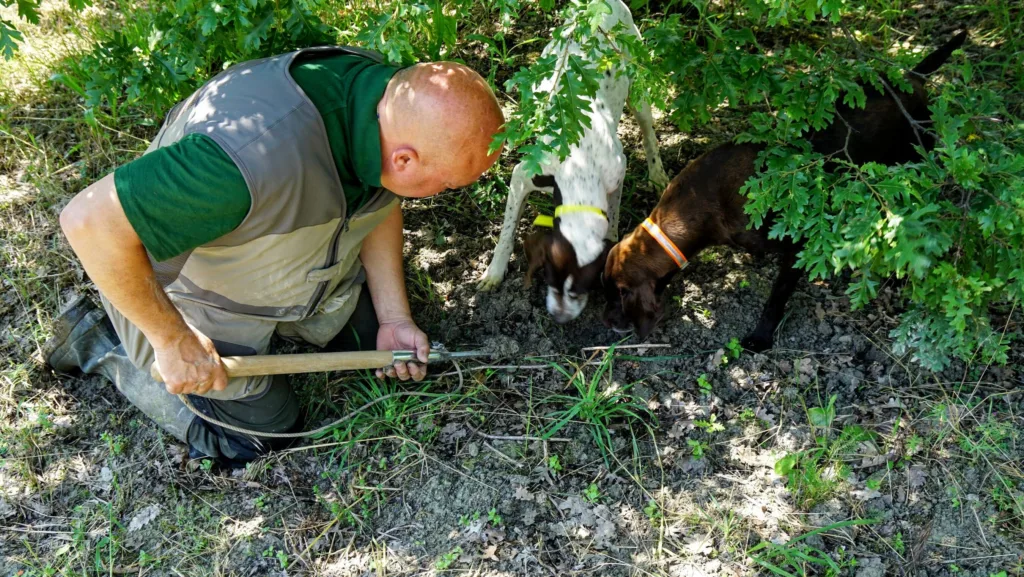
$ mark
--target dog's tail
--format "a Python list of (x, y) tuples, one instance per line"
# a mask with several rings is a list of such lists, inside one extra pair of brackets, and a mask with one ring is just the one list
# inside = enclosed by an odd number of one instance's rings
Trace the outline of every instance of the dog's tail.
[(941, 67), (949, 58), (953, 51), (961, 47), (964, 43), (969, 33), (965, 30), (955, 36), (945, 44), (924, 58), (913, 70), (914, 73), (921, 75), (928, 75), (933, 73)]

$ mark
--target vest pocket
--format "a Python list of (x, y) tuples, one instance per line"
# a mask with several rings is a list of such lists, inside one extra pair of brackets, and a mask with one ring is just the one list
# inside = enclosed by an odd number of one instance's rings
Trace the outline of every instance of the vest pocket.
[(316, 269), (309, 271), (306, 276), (306, 281), (309, 283), (324, 283), (328, 282), (336, 276), (344, 263), (342, 260), (332, 265), (324, 268)]

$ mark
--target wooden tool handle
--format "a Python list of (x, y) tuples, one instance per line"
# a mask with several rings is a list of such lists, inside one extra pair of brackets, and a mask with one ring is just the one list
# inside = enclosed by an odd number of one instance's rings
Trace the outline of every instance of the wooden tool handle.
[[(274, 355), (266, 355), (223, 357), (221, 359), (229, 378), (239, 377), (319, 372), (383, 368), (393, 363), (393, 351), (367, 351)], [(151, 377), (158, 382), (164, 382), (155, 361), (151, 367)]]

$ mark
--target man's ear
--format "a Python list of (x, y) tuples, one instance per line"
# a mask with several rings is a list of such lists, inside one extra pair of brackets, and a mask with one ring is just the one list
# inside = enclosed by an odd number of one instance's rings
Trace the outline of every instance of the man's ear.
[(547, 233), (543, 231), (538, 231), (533, 233), (524, 240), (524, 247), (527, 258), (527, 269), (524, 280), (524, 288), (530, 288), (532, 284), (532, 275), (543, 266), (546, 258)]
[(415, 149), (409, 146), (401, 146), (392, 151), (389, 158), (391, 164), (394, 171), (401, 172), (419, 163), (418, 153)]

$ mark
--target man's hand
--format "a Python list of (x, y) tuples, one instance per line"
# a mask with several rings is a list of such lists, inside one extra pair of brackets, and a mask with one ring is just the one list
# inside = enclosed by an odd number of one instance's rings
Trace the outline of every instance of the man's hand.
[(422, 364), (410, 362), (399, 362), (388, 368), (376, 372), (378, 378), (397, 377), (404, 381), (410, 378), (419, 381), (425, 377), (430, 345), (427, 335), (413, 322), (406, 292), (402, 259), (403, 235), (403, 221), (400, 207), (396, 204), (386, 218), (364, 240), (360, 254), (360, 259), (366, 272), (369, 291), (379, 322), (377, 350), (414, 350)]
[(154, 346), (157, 366), (164, 381), (166, 389), (170, 394), (189, 394), (202, 395), (211, 390), (222, 391), (227, 387), (227, 377), (224, 367), (212, 341), (194, 327), (188, 326), (191, 330), (183, 333), (159, 347)]
[(170, 393), (202, 394), (212, 389), (225, 390), (227, 378), (219, 356), (209, 338), (190, 327), (169, 299), (155, 276), (145, 248), (126, 216), (117, 195), (113, 174), (109, 174), (79, 193), (63, 210), (60, 217), (61, 227), (90, 278), (111, 304), (142, 332), (155, 349), (157, 366)]
[(393, 321), (382, 323), (379, 328), (377, 339), (377, 350), (414, 350), (422, 364), (411, 362), (397, 362), (391, 367), (384, 369), (378, 369), (376, 373), (378, 378), (382, 378), (386, 375), (393, 378), (397, 376), (400, 380), (405, 381), (411, 378), (417, 381), (422, 381), (426, 374), (426, 364), (430, 350), (430, 345), (427, 335), (410, 319), (400, 319)]

